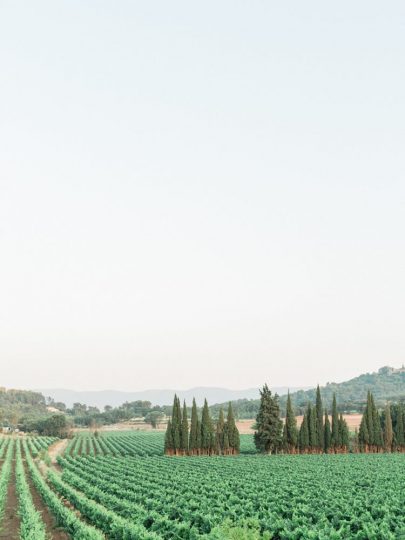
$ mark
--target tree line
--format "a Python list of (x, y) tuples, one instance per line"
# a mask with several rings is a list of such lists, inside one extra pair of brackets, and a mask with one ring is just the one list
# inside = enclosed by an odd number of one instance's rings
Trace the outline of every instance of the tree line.
[(387, 404), (381, 415), (376, 406), (373, 394), (369, 391), (367, 397), (367, 404), (363, 415), (358, 434), (358, 445), (359, 451), (368, 453), (389, 452), (405, 452), (405, 408), (403, 404)]
[(405, 451), (405, 412), (403, 404), (391, 405), (387, 404), (383, 413), (380, 415), (371, 392), (368, 392), (367, 403), (359, 429), (351, 440), (347, 423), (342, 414), (339, 414), (335, 393), (332, 400), (331, 418), (324, 407), (319, 386), (317, 387), (315, 405), (307, 404), (301, 425), (298, 430), (297, 421), (290, 394), (287, 395), (285, 422), (282, 421), (278, 394), (273, 395), (266, 384), (260, 392), (260, 405), (256, 420), (256, 431), (254, 435), (255, 446), (260, 453), (288, 453), (292, 454), (301, 453), (346, 453), (350, 450), (361, 452)]
[(187, 407), (184, 400), (182, 409), (179, 398), (175, 394), (171, 417), (168, 422), (165, 437), (164, 450), (166, 455), (176, 456), (187, 455), (193, 456), (198, 455), (234, 455), (239, 454), (240, 448), (240, 439), (239, 432), (237, 428), (231, 403), (229, 403), (226, 421), (222, 407), (220, 410), (218, 419), (216, 423), (212, 420), (206, 398), (202, 409), (201, 418), (199, 417), (195, 400), (193, 398), (190, 425), (188, 419)]
[(260, 393), (260, 406), (256, 421), (256, 431), (254, 435), (255, 445), (258, 451), (265, 453), (288, 453), (293, 454), (302, 453), (306, 454), (313, 453), (347, 453), (349, 448), (349, 432), (347, 424), (342, 415), (338, 415), (336, 396), (333, 397), (331, 420), (326, 409), (324, 409), (319, 386), (317, 388), (315, 406), (307, 405), (300, 428), (298, 429), (297, 420), (293, 408), (290, 394), (287, 395), (285, 422), (282, 421), (278, 395), (273, 395), (266, 383)]

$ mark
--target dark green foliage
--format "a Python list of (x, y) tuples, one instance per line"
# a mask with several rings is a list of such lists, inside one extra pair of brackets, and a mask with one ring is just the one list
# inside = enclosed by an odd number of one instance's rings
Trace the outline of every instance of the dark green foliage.
[(348, 451), (349, 443), (349, 432), (348, 428), (347, 423), (344, 419), (342, 413), (339, 418), (339, 433), (338, 437), (339, 443), (339, 448), (340, 452), (346, 452)]
[(324, 436), (323, 413), (323, 407), (319, 384), (318, 384), (316, 395), (316, 426), (317, 446), (322, 453), (324, 446)]
[(169, 418), (165, 435), (164, 448), (165, 455), (166, 454), (171, 455), (174, 451), (173, 435), (172, 430), (171, 420)]
[(359, 446), (362, 451), (371, 452), (379, 452), (384, 446), (384, 440), (380, 416), (374, 401), (373, 394), (369, 391), (367, 397), (367, 404), (363, 414), (359, 432)]
[(224, 433), (225, 423), (223, 411), (222, 406), (219, 413), (219, 416), (216, 427), (215, 442), (216, 453), (220, 454), (224, 453)]
[(172, 414), (172, 427), (173, 447), (176, 454), (181, 451), (181, 414), (180, 403), (179, 398), (175, 395)]
[(307, 413), (308, 420), (309, 438), (309, 447), (313, 450), (317, 449), (318, 447), (317, 427), (316, 422), (316, 412), (315, 408), (308, 404)]
[(67, 437), (69, 429), (68, 418), (63, 414), (55, 414), (38, 422), (37, 421), (36, 430), (41, 435), (43, 435), (56, 437), (63, 438)]
[(339, 445), (339, 427), (338, 414), (337, 407), (336, 396), (334, 393), (332, 403), (332, 419), (331, 442), (331, 448), (332, 448), (336, 451)]
[(182, 453), (182, 420), (180, 403), (179, 398), (175, 395), (173, 404), (171, 421), (169, 421), (167, 426), (166, 433), (165, 442), (167, 439), (167, 454), (174, 454), (178, 455)]
[(189, 450), (191, 455), (197, 453), (200, 446), (199, 436), (200, 428), (198, 418), (197, 408), (196, 403), (194, 398), (193, 400), (191, 416), (190, 432), (189, 439)]
[(200, 454), (202, 446), (201, 426), (201, 421), (198, 418), (197, 425), (197, 454)]
[(231, 453), (235, 454), (239, 453), (240, 447), (240, 439), (239, 432), (236, 426), (233, 410), (231, 401), (228, 406), (227, 420), (226, 425), (227, 435), (228, 433), (229, 446), (231, 450)]
[(288, 393), (285, 422), (283, 430), (283, 449), (288, 452), (295, 452), (297, 448), (298, 442), (298, 434), (297, 423), (295, 415), (293, 410), (291, 398), (289, 393)]
[(280, 411), (277, 394), (273, 397), (271, 392), (266, 383), (260, 392), (261, 396), (260, 406), (256, 421), (257, 430), (254, 435), (254, 439), (256, 447), (260, 452), (272, 453), (276, 453), (281, 449), (282, 441), (282, 422), (280, 416)]
[(299, 447), (301, 452), (303, 453), (308, 452), (309, 448), (309, 422), (308, 415), (309, 414), (305, 413), (300, 427), (299, 434)]
[(182, 417), (181, 430), (181, 449), (183, 453), (187, 454), (189, 449), (189, 430), (187, 413), (187, 409), (185, 401), (184, 400)]
[(214, 445), (215, 437), (211, 418), (208, 406), (207, 400), (205, 399), (203, 408), (202, 412), (201, 427), (201, 450), (203, 454), (210, 454), (214, 449)]
[(391, 414), (391, 409), (389, 404), (387, 403), (385, 410), (384, 419), (384, 442), (385, 450), (388, 452), (392, 451), (392, 449), (394, 438), (393, 428)]
[(327, 453), (329, 452), (331, 444), (331, 427), (327, 410), (325, 410), (324, 434), (323, 440), (324, 442), (324, 452)]
[(405, 446), (405, 420), (404, 407), (402, 404), (398, 404), (394, 410), (395, 412), (395, 419), (394, 430), (395, 444), (398, 449), (403, 449)]

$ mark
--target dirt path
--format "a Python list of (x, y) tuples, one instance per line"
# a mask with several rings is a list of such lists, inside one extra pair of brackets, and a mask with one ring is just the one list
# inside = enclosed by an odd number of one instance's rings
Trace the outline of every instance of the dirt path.
[(70, 540), (70, 536), (64, 531), (58, 527), (54, 518), (52, 514), (48, 508), (44, 503), (41, 497), (35, 488), (33, 484), (28, 471), (24, 459), (24, 464), (26, 476), (30, 489), (33, 501), (36, 509), (41, 515), (46, 529), (47, 537), (52, 538), (52, 540)]
[(57, 457), (62, 454), (65, 450), (69, 442), (69, 440), (67, 439), (63, 439), (56, 442), (49, 447), (48, 452), (52, 465), (57, 465)]
[(0, 534), (0, 539), (17, 540), (19, 539), (20, 520), (18, 514), (18, 498), (16, 490), (15, 461), (13, 458), (12, 465), (12, 471), (8, 488), (5, 510), (1, 525)]

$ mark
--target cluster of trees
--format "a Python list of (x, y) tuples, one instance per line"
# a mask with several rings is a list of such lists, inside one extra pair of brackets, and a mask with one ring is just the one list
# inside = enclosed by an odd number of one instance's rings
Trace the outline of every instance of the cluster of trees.
[(276, 393), (274, 397), (266, 384), (261, 391), (260, 406), (256, 421), (256, 431), (254, 437), (256, 447), (260, 452), (273, 453), (346, 453), (350, 450), (362, 452), (405, 452), (405, 403), (387, 404), (381, 414), (377, 408), (372, 392), (368, 392), (366, 405), (360, 425), (359, 432), (350, 437), (348, 426), (342, 414), (339, 414), (335, 394), (332, 399), (331, 420), (326, 408), (324, 409), (319, 385), (316, 390), (315, 405), (307, 404), (301, 425), (298, 430), (297, 421), (290, 394), (287, 395), (285, 422), (281, 419), (279, 399)]
[(39, 418), (27, 420), (22, 426), (23, 431), (30, 432), (36, 432), (41, 435), (63, 438), (67, 437), (71, 430), (71, 425), (67, 417), (63, 414), (53, 414), (48, 416), (44, 416)]
[(367, 397), (367, 403), (360, 426), (358, 436), (358, 446), (360, 451), (368, 453), (400, 451), (405, 453), (405, 412), (403, 404), (391, 405), (387, 404), (381, 416), (376, 406), (373, 394), (369, 391)]
[(317, 389), (316, 406), (308, 405), (300, 428), (298, 444), (299, 448), (302, 453), (347, 453), (349, 449), (349, 431), (347, 423), (344, 419), (342, 414), (338, 414), (336, 399), (335, 395), (333, 396), (331, 417), (330, 421), (327, 410), (323, 408), (319, 386)]
[(146, 423), (150, 423), (153, 427), (157, 427), (158, 423), (162, 420), (165, 414), (164, 408), (159, 406), (152, 406), (150, 401), (137, 400), (132, 402), (126, 402), (118, 407), (114, 407), (106, 405), (103, 411), (96, 407), (78, 403), (74, 403), (72, 408), (65, 409), (67, 414), (72, 417), (75, 425), (87, 427), (96, 427), (99, 425), (105, 425), (112, 424), (129, 420), (133, 418), (144, 418)]
[(239, 432), (236, 426), (235, 420), (231, 403), (229, 403), (227, 415), (227, 419), (225, 420), (223, 409), (220, 409), (218, 419), (216, 423), (212, 420), (207, 401), (205, 400), (200, 419), (198, 413), (196, 403), (194, 398), (191, 413), (191, 420), (189, 426), (186, 402), (181, 409), (179, 398), (175, 394), (171, 417), (168, 422), (165, 438), (165, 455), (234, 455), (239, 453), (240, 449), (240, 439)]
[(319, 386), (317, 387), (315, 407), (308, 403), (300, 428), (298, 429), (296, 416), (292, 406), (291, 397), (288, 393), (286, 407), (285, 422), (282, 421), (278, 395), (273, 396), (266, 383), (261, 392), (260, 406), (256, 421), (256, 431), (254, 437), (256, 447), (260, 452), (271, 453), (347, 453), (349, 448), (349, 432), (347, 424), (342, 415), (338, 415), (336, 396), (333, 396), (331, 420), (329, 420), (328, 411), (324, 409)]

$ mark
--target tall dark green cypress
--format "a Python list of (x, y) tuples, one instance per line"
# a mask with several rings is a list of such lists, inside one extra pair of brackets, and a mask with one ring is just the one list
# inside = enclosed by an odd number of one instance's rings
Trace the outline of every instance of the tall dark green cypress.
[(309, 445), (312, 453), (316, 452), (318, 448), (318, 441), (316, 419), (316, 409), (309, 404), (308, 403), (307, 416), (308, 414), (309, 437)]
[(169, 418), (165, 435), (164, 446), (164, 453), (167, 455), (173, 455), (174, 449), (173, 439), (172, 428), (171, 420)]
[(229, 446), (232, 454), (238, 454), (240, 450), (240, 439), (239, 432), (236, 426), (234, 415), (231, 402), (229, 402), (227, 417), (227, 427), (229, 443)]
[(309, 449), (309, 426), (307, 413), (304, 413), (303, 419), (300, 427), (299, 434), (299, 444), (300, 452), (303, 453), (307, 453)]
[(391, 415), (391, 409), (389, 404), (387, 402), (385, 410), (384, 425), (384, 440), (385, 450), (386, 452), (390, 452), (392, 451), (393, 441), (393, 429)]
[(338, 424), (339, 428), (338, 429), (339, 434), (338, 435), (338, 444), (339, 452), (343, 453), (347, 453), (349, 445), (349, 433), (347, 423), (344, 419), (342, 414), (340, 414)]
[(367, 404), (365, 412), (365, 420), (367, 425), (367, 429), (369, 441), (369, 445), (372, 450), (375, 445), (375, 440), (376, 440), (374, 431), (374, 423), (373, 416), (374, 402), (373, 397), (370, 390), (368, 391), (367, 398)]
[(219, 416), (216, 427), (216, 445), (215, 443), (216, 451), (219, 455), (220, 454), (224, 453), (224, 431), (225, 425), (223, 409), (222, 406), (220, 409)]
[(200, 455), (202, 452), (202, 433), (201, 420), (198, 419), (197, 422), (197, 452), (196, 450), (197, 455)]
[(188, 454), (189, 448), (189, 429), (187, 411), (186, 403), (184, 400), (183, 407), (182, 419), (181, 428), (181, 447), (182, 451), (184, 454)]
[(201, 428), (201, 450), (202, 454), (206, 455), (210, 455), (213, 449), (214, 445), (215, 437), (207, 401), (205, 398), (203, 409), (202, 411)]
[(256, 419), (256, 424), (257, 428), (254, 436), (254, 440), (256, 447), (260, 452), (267, 453), (276, 453), (282, 448), (282, 421), (280, 417), (280, 412), (277, 394), (273, 397), (271, 392), (266, 383), (260, 392), (261, 397), (259, 410)]
[(349, 447), (350, 441), (348, 424), (342, 415), (342, 440), (344, 451), (347, 452), (349, 451)]
[(331, 444), (331, 428), (328, 414), (326, 408), (325, 410), (325, 414), (324, 431), (324, 435), (323, 439), (324, 443), (324, 451), (325, 453), (329, 453), (330, 448)]
[(405, 449), (405, 418), (403, 406), (402, 404), (398, 404), (398, 408), (397, 412), (396, 423), (395, 439), (397, 450), (403, 452)]
[(367, 399), (366, 406), (364, 410), (359, 429), (358, 439), (359, 445), (359, 450), (362, 452), (370, 452), (373, 442), (373, 429), (372, 414), (371, 410), (372, 406), (371, 399), (371, 394), (369, 390), (367, 394)]
[(370, 439), (369, 435), (366, 415), (366, 411), (367, 409), (366, 408), (363, 414), (359, 429), (358, 438), (359, 450), (362, 452), (368, 452), (369, 445), (370, 443)]
[(297, 423), (295, 415), (293, 410), (290, 393), (288, 392), (286, 408), (286, 414), (284, 427), (283, 434), (283, 446), (285, 450), (289, 453), (295, 453), (297, 449), (298, 441), (298, 434)]
[(199, 429), (199, 425), (197, 409), (195, 398), (193, 398), (192, 408), (191, 415), (190, 432), (189, 439), (189, 451), (192, 456), (198, 453), (199, 446), (198, 435)]
[(373, 396), (371, 393), (372, 409), (373, 432), (375, 451), (378, 452), (382, 450), (384, 445), (383, 434), (380, 416), (376, 406), (375, 405)]
[(324, 436), (323, 413), (323, 407), (319, 384), (318, 384), (316, 394), (316, 422), (317, 440), (317, 444), (319, 452), (323, 452), (324, 446)]
[(339, 441), (339, 422), (337, 408), (336, 395), (334, 392), (333, 396), (332, 407), (332, 420), (331, 443), (331, 448), (336, 452), (338, 447)]
[(172, 418), (171, 422), (173, 445), (173, 450), (176, 455), (181, 454), (181, 415), (180, 402), (176, 394), (174, 400), (172, 412)]

